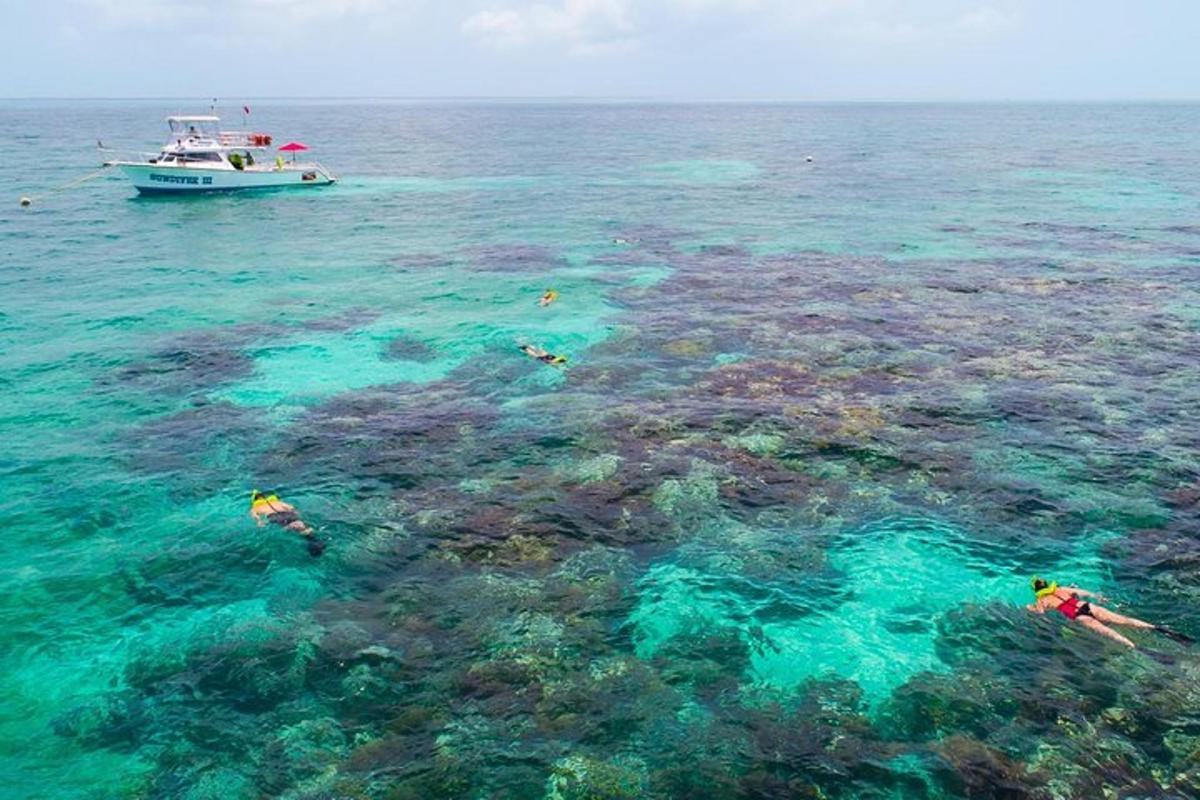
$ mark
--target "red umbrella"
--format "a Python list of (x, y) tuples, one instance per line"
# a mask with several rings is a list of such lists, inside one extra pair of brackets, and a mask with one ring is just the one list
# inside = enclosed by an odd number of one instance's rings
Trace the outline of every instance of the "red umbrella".
[(278, 148), (282, 152), (289, 152), (293, 154), (293, 160), (294, 162), (296, 152), (305, 151), (309, 149), (305, 144), (297, 142), (290, 142)]

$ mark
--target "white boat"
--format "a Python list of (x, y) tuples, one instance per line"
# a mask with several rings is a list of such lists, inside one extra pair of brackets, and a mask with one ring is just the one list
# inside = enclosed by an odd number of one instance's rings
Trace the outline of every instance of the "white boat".
[[(147, 161), (110, 161), (105, 164), (119, 167), (131, 180), (140, 193), (176, 194), (301, 186), (320, 186), (334, 183), (338, 179), (330, 170), (316, 162), (298, 163), (281, 155), (270, 156), (272, 137), (262, 133), (242, 131), (220, 131), (218, 116), (172, 116), (167, 118), (172, 137), (157, 155)], [(295, 149), (308, 149), (301, 145), (289, 145)]]

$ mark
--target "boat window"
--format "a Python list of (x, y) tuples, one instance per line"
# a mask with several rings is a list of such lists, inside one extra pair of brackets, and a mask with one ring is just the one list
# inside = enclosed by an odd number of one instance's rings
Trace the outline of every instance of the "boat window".
[(220, 154), (216, 152), (192, 152), (187, 154), (186, 160), (193, 161), (216, 161), (218, 162), (222, 160)]

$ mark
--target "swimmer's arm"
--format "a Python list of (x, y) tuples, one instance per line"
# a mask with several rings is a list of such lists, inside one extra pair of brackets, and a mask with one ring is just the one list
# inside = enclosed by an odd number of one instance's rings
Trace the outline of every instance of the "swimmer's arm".
[(1094, 598), (1098, 600), (1108, 600), (1102, 594), (1077, 587), (1063, 587), (1063, 590), (1069, 593), (1081, 596)]
[(249, 513), (252, 518), (256, 521), (258, 527), (263, 527), (265, 523), (264, 517), (265, 513), (252, 508)]
[(1026, 609), (1031, 612), (1040, 614), (1044, 614), (1045, 612), (1040, 603), (1035, 603), (1031, 604), (1027, 604)]

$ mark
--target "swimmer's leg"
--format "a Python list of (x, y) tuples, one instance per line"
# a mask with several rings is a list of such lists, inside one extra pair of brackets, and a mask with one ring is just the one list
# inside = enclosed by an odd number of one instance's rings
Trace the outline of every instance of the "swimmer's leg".
[(1123, 625), (1145, 629), (1151, 629), (1161, 633), (1174, 640), (1183, 644), (1192, 644), (1195, 640), (1188, 636), (1161, 625), (1157, 625), (1135, 618), (1117, 614), (1102, 607), (1090, 603), (1090, 611), (1095, 618), (1108, 625)]
[(1139, 628), (1152, 629), (1156, 627), (1154, 624), (1139, 619), (1118, 614), (1095, 604), (1090, 604), (1091, 613), (1098, 621), (1111, 625), (1124, 625)]
[(326, 547), (325, 543), (316, 538), (314, 529), (301, 520), (297, 520), (287, 525), (287, 529), (297, 532), (307, 540), (307, 548), (309, 553), (314, 557), (320, 556), (324, 551)]
[(1076, 618), (1075, 621), (1095, 632), (1103, 636), (1119, 643), (1131, 649), (1135, 647), (1134, 643), (1124, 636), (1101, 622), (1098, 619), (1081, 615)]

